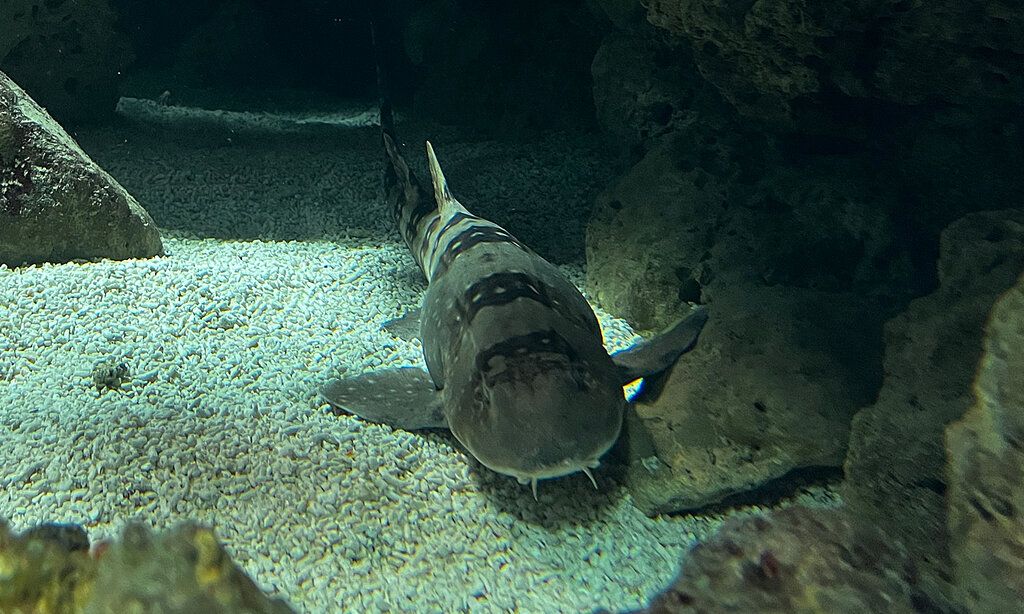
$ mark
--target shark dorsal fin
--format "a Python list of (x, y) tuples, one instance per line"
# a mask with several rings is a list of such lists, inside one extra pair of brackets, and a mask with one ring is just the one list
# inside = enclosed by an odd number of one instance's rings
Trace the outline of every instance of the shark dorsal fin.
[(456, 211), (464, 209), (461, 205), (451, 194), (445, 178), (434, 151), (431, 143), (427, 140), (426, 145), (428, 159), (428, 163), (433, 185), (434, 194), (437, 206), (442, 218), (449, 216)]

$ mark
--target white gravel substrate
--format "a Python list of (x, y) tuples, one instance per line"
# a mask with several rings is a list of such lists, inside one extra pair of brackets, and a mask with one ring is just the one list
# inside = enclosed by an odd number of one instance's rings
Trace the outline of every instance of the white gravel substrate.
[[(163, 133), (132, 126), (82, 135), (83, 144), (139, 197), (166, 231), (167, 257), (138, 261), (51, 265), (0, 271), (0, 513), (20, 529), (46, 520), (82, 523), (94, 538), (116, 535), (126, 521), (137, 518), (159, 529), (191, 518), (213, 525), (237, 562), (261, 584), (302, 612), (371, 611), (577, 612), (637, 607), (673, 577), (680, 555), (719, 521), (715, 518), (648, 519), (630, 505), (627, 494), (605, 477), (596, 493), (584, 477), (542, 482), (539, 502), (513, 480), (482, 471), (442, 434), (412, 434), (331, 415), (315, 394), (319, 385), (337, 374), (420, 362), (420, 346), (382, 333), (381, 324), (417, 302), (424, 285), (372, 196), (377, 175), (373, 135), (334, 133), (339, 153), (329, 160), (307, 137), (249, 136), (245, 148), (214, 141), (168, 143)], [(90, 375), (94, 365), (110, 358), (126, 363), (131, 381), (122, 391), (96, 392)], [(550, 146), (518, 144), (513, 177), (528, 176)], [(621, 347), (632, 337), (626, 325), (602, 315), (610, 346)], [(489, 147), (495, 164), (505, 164), (500, 145), (453, 144), (466, 158)], [(220, 238), (201, 238), (217, 221), (220, 215)], [(581, 268), (568, 263), (565, 270), (578, 280)], [(538, 184), (558, 184), (551, 174), (538, 178)], [(549, 173), (570, 172), (571, 159)], [(333, 240), (313, 239), (315, 228)]]

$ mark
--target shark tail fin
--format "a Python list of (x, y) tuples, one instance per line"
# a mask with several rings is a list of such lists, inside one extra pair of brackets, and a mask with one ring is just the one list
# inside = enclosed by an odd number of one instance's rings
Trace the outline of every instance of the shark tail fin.
[(448, 187), (446, 180), (431, 143), (427, 140), (426, 145), (428, 160), (428, 165), (432, 179), (434, 194), (437, 206), (442, 217), (449, 215), (455, 210), (463, 209), (458, 202), (452, 195)]
[(382, 137), (386, 154), (390, 162), (386, 172), (385, 183), (386, 187), (394, 181), (397, 181), (405, 190), (414, 180), (412, 174), (405, 160), (393, 135), (386, 130), (382, 130)]
[(383, 187), (385, 195), (397, 187), (406, 192), (417, 189), (418, 183), (402, 154), (395, 128), (395, 121), (386, 66), (384, 46), (386, 42), (384, 31), (386, 23), (383, 14), (385, 2), (378, 6), (372, 6), (370, 10), (370, 19), (371, 35), (375, 60), (381, 136), (387, 160), (383, 175)]

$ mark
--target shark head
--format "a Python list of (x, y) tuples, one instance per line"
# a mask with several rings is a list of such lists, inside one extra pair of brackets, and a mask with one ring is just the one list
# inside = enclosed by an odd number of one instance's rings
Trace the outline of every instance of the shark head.
[(482, 373), (473, 392), (473, 410), (466, 416), (450, 416), (450, 423), (453, 433), (483, 465), (497, 472), (517, 478), (520, 483), (535, 485), (538, 480), (560, 477), (582, 471), (590, 476), (589, 470), (598, 466), (600, 459), (616, 441), (621, 430), (626, 402), (621, 389), (612, 378), (598, 376), (587, 368), (562, 361), (549, 361), (534, 354), (518, 360), (512, 358)]

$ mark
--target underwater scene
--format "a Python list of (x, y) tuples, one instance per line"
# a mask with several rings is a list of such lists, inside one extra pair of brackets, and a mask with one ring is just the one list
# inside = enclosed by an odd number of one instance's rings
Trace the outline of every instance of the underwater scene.
[(587, 613), (1003, 613), (1024, 611), (1024, 89), (1024, 5), (1004, 0), (726, 2), (722, 0), (388, 0), (364, 4), (343, 0), (0, 0), (0, 613), (574, 612)]

